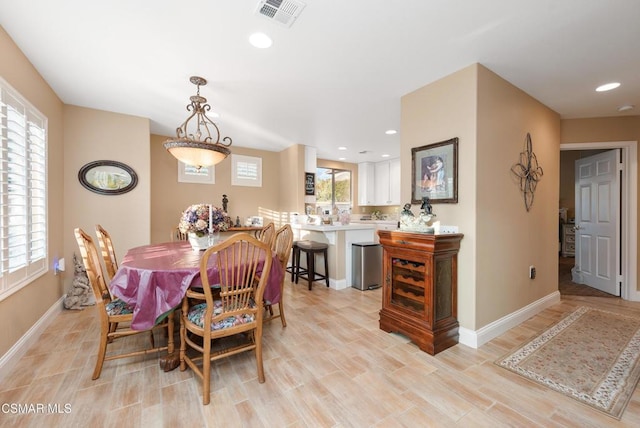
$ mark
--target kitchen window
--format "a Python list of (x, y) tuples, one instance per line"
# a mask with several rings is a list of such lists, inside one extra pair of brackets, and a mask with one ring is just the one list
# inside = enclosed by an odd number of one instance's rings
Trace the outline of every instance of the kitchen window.
[(22, 288), (47, 271), (47, 164), (47, 119), (6, 82), (0, 78), (0, 270), (0, 301)]
[(320, 207), (325, 214), (332, 214), (334, 205), (340, 211), (349, 210), (352, 208), (351, 171), (331, 168), (316, 168), (316, 206)]

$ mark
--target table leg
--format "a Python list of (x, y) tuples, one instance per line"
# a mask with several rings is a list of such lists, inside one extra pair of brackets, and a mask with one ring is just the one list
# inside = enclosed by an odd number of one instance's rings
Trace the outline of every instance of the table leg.
[(175, 351), (170, 353), (166, 356), (159, 359), (159, 364), (165, 373), (166, 372), (171, 371), (178, 367), (180, 363), (179, 356), (179, 351)]
[(173, 370), (179, 366), (179, 351), (175, 351), (174, 340), (174, 333), (175, 311), (169, 313), (167, 320), (167, 333), (168, 337), (167, 356), (159, 358), (159, 364), (165, 373), (166, 372)]

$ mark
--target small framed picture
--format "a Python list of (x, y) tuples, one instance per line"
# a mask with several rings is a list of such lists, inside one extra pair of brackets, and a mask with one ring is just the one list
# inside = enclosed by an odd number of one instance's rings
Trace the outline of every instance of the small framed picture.
[(424, 146), (412, 148), (412, 204), (421, 204), (424, 197), (428, 197), (431, 203), (458, 203), (457, 169), (458, 159), (458, 138), (453, 138), (448, 140)]
[(305, 172), (305, 195), (310, 196), (316, 195), (315, 194), (315, 174), (313, 173)]

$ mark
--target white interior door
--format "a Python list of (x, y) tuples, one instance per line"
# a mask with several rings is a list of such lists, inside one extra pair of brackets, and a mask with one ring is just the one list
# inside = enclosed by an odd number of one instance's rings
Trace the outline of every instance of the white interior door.
[(613, 150), (577, 160), (575, 167), (575, 207), (576, 271), (575, 280), (581, 283), (614, 295), (620, 296), (620, 284), (617, 278), (617, 268), (619, 257), (619, 232), (618, 223), (620, 202), (618, 165), (620, 165), (620, 155), (619, 150)]

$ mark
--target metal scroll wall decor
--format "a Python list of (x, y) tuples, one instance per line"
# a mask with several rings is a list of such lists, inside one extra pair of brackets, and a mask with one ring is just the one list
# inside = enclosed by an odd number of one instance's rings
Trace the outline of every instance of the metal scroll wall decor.
[(520, 162), (512, 166), (511, 170), (514, 175), (519, 179), (521, 191), (522, 191), (527, 212), (529, 211), (533, 203), (534, 198), (534, 194), (537, 184), (541, 179), (543, 175), (543, 169), (539, 166), (536, 155), (533, 151), (531, 137), (529, 133), (527, 133), (525, 143), (525, 150), (520, 153)]

